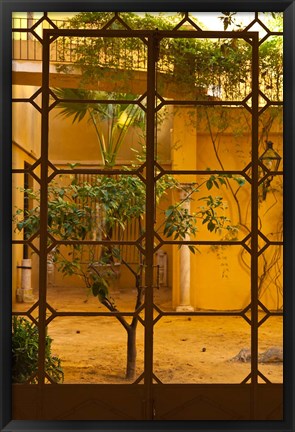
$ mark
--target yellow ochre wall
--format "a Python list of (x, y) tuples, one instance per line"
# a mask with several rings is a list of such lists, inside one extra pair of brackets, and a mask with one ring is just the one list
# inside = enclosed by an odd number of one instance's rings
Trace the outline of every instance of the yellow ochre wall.
[[(191, 298), (191, 306), (197, 309), (228, 310), (236, 310), (246, 307), (250, 302), (251, 283), (249, 270), (250, 264), (250, 254), (240, 246), (197, 246), (200, 252), (190, 256)], [(212, 126), (211, 130), (204, 126), (204, 113), (200, 113), (203, 108), (198, 108), (201, 120), (188, 121), (198, 115), (192, 113), (192, 108), (184, 106), (175, 110), (171, 145), (172, 163), (172, 168), (176, 170), (203, 169), (221, 169), (212, 144), (212, 139), (216, 138), (217, 127)], [(251, 153), (251, 129), (247, 127), (247, 123), (243, 123), (241, 109), (231, 109), (230, 119), (233, 125), (238, 121), (242, 122), (243, 135), (235, 134), (234, 126), (227, 128), (215, 141), (219, 156), (225, 170), (243, 170), (250, 161)], [(281, 189), (274, 195), (269, 193), (266, 200), (259, 203), (260, 231), (270, 239), (282, 240), (273, 234), (281, 230), (282, 220), (282, 182), (277, 180), (277, 186)], [(248, 233), (244, 226), (251, 230), (251, 187), (247, 181), (239, 193), (241, 226), (239, 228), (238, 239), (242, 240)], [(239, 220), (239, 214), (235, 201), (226, 187), (222, 187), (221, 191), (214, 188), (209, 191), (205, 189), (199, 192), (200, 197), (210, 195), (222, 195), (224, 200), (228, 205), (228, 209), (224, 212), (234, 226)], [(275, 276), (273, 268), (268, 278), (269, 282), (261, 294), (260, 299), (269, 309), (276, 309), (282, 305), (282, 296), (273, 282)], [(180, 252), (177, 246), (172, 246), (172, 256), (173, 276), (173, 307), (179, 306), (180, 296)], [(274, 147), (282, 156), (282, 130), (280, 122), (275, 121), (267, 138), (274, 142)], [(220, 240), (225, 233), (220, 236), (208, 232), (203, 226), (194, 240)], [(269, 247), (258, 260), (259, 276), (261, 277), (264, 264), (262, 259), (263, 255), (267, 262), (271, 262), (274, 247)], [(181, 175), (177, 178), (185, 183), (198, 181), (193, 175)], [(197, 211), (199, 204), (196, 197), (191, 203), (191, 211)], [(278, 266), (282, 265), (282, 260), (278, 260)], [(179, 197), (175, 197), (174, 201), (179, 201)], [(234, 187), (234, 180), (229, 181)]]

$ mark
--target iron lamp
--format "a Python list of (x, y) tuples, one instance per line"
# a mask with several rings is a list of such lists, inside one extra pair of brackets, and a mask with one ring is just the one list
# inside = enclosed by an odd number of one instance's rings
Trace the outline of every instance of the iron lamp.
[[(263, 164), (266, 169), (271, 172), (277, 172), (282, 158), (281, 157), (273, 148), (273, 142), (271, 141), (265, 141), (266, 145), (266, 149), (263, 154), (259, 157), (259, 161)], [(273, 176), (268, 176), (264, 182), (263, 180), (263, 200), (267, 199), (266, 198), (267, 192), (270, 185), (273, 179)]]

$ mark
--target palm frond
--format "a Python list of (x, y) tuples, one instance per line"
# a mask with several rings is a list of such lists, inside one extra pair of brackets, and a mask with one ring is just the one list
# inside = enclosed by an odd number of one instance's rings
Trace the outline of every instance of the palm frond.
[[(63, 88), (55, 88), (53, 91), (58, 100), (56, 107), (59, 111), (56, 115), (63, 118), (72, 118), (72, 123), (80, 122), (87, 116), (94, 127), (98, 139), (99, 149), (104, 164), (110, 166), (115, 164), (116, 158), (123, 141), (130, 127), (135, 126), (143, 127), (144, 112), (137, 104), (111, 103), (101, 102), (109, 99), (113, 101), (122, 99), (131, 100), (135, 99), (134, 95), (108, 93), (94, 90)], [(107, 130), (102, 124), (107, 121)], [(93, 102), (97, 100), (97, 103)]]

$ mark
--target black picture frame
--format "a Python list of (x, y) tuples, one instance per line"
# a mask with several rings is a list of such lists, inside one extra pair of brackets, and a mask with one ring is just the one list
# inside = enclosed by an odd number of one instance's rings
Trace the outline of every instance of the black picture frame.
[[(114, 1), (116, 2), (93, 0), (84, 1), (70, 0), (45, 0), (21, 1), (0, 0), (0, 30), (1, 80), (0, 89), (1, 93), (0, 118), (0, 215), (1, 219), (0, 236), (0, 273), (1, 281), (0, 304), (0, 324), (1, 338), (0, 353), (1, 357), (0, 368), (0, 430), (4, 432), (21, 431), (94, 431), (171, 431), (176, 430), (215, 431), (281, 431), (288, 432), (295, 431), (294, 410), (295, 395), (294, 368), (294, 350), (293, 337), (295, 333), (294, 324), (295, 298), (293, 291), (295, 284), (295, 264), (294, 260), (295, 236), (294, 224), (295, 218), (295, 195), (294, 191), (295, 169), (295, 115), (295, 7), (294, 0), (238, 0), (217, 1), (187, 0), (183, 2), (171, 0), (163, 1), (152, 0), (141, 2), (134, 0)], [(246, 12), (263, 11), (284, 12), (284, 163), (284, 281), (285, 289), (284, 368), (284, 420), (280, 421), (157, 421), (127, 422), (97, 421), (19, 421), (11, 420), (11, 387), (10, 370), (11, 344), (10, 340), (11, 324), (11, 212), (12, 205), (11, 188), (11, 56), (12, 49), (10, 33), (11, 29), (11, 13), (21, 11), (49, 11), (59, 12), (90, 11), (100, 11), (175, 11), (184, 10), (206, 12), (223, 10)]]

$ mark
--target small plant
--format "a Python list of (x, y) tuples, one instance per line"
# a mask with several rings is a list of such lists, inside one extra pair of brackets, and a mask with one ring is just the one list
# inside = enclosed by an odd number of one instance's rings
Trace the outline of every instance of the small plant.
[[(38, 327), (23, 317), (13, 317), (12, 330), (12, 383), (24, 383), (28, 382), (33, 384), (37, 384), (36, 374), (38, 367), (38, 344), (39, 342)], [(61, 365), (61, 360), (57, 357), (51, 355), (51, 346), (52, 340), (47, 334), (45, 341), (45, 371), (53, 382), (58, 383), (63, 381), (64, 375)]]

